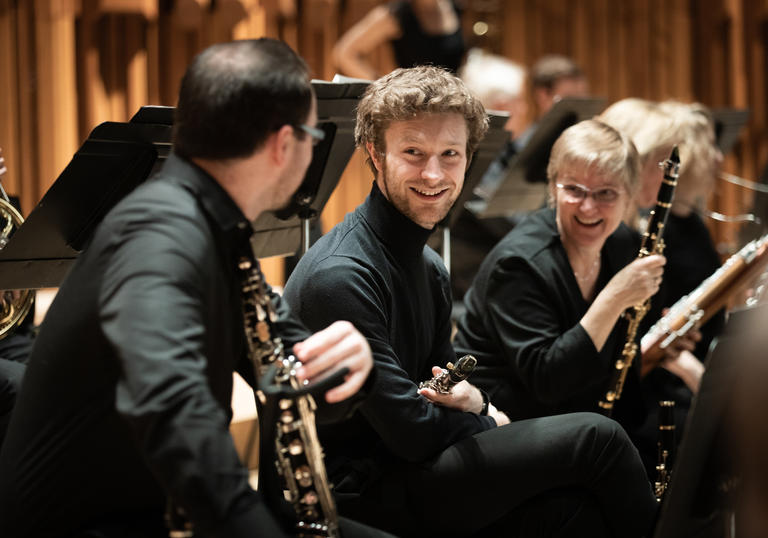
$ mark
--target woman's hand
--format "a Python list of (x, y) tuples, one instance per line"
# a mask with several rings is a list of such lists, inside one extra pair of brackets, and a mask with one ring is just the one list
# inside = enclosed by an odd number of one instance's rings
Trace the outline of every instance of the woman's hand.
[(597, 350), (601, 351), (621, 314), (629, 307), (642, 303), (658, 291), (661, 280), (666, 259), (660, 255), (653, 255), (634, 260), (617, 273), (614, 276), (598, 295), (581, 320), (581, 324), (592, 340)]
[(667, 259), (660, 255), (652, 255), (636, 259), (619, 271), (609, 282), (601, 293), (607, 295), (619, 304), (622, 310), (641, 303), (657, 293), (663, 277), (663, 268)]
[(682, 379), (688, 388), (695, 394), (698, 392), (702, 376), (704, 372), (704, 366), (689, 350), (683, 350), (671, 359), (666, 359), (661, 362), (661, 366)]

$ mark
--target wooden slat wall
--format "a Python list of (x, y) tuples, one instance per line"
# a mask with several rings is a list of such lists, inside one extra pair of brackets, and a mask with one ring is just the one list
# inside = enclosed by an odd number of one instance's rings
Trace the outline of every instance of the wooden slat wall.
[[(107, 120), (126, 121), (141, 104), (173, 105), (182, 73), (192, 56), (210, 43), (237, 38), (268, 36), (282, 38), (307, 59), (315, 77), (328, 79), (336, 72), (329, 53), (338, 36), (381, 0), (11, 0), (0, 0), (0, 141), (9, 168), (6, 189), (21, 196), (25, 213), (32, 209), (94, 125)], [(574, 57), (585, 69), (593, 93), (611, 101), (630, 96), (658, 99), (698, 100), (709, 106), (751, 108), (750, 124), (725, 164), (728, 171), (755, 179), (768, 161), (768, 116), (767, 87), (768, 0), (577, 0), (485, 0), (466, 2), (465, 27), (468, 33), (477, 20), (487, 21), (490, 30), (483, 36), (467, 36), (472, 43), (528, 65), (544, 53), (561, 53)], [(321, 218), (327, 230), (365, 197), (372, 179), (360, 156), (354, 157)], [(725, 213), (737, 213), (752, 204), (750, 194), (724, 183), (719, 185), (711, 206)], [(730, 248), (737, 247), (737, 225), (712, 227), (718, 241)], [(389, 48), (383, 47), (370, 59), (383, 73), (395, 66)], [(278, 263), (274, 277), (280, 281)]]

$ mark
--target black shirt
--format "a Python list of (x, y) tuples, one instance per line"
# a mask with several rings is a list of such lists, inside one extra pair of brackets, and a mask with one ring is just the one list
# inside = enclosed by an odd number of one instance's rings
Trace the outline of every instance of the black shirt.
[[(260, 523), (255, 511), (261, 496), (249, 487), (247, 470), (241, 465), (228, 429), (231, 413), (232, 372), (236, 370), (252, 383), (252, 367), (246, 355), (236, 263), (239, 251), (248, 244), (252, 226), (218, 182), (190, 163), (171, 154), (158, 178), (139, 187), (109, 213), (65, 280), (47, 314), (30, 359), (25, 380), (0, 458), (0, 536), (65, 535), (66, 531), (121, 518), (129, 522), (143, 514), (160, 529), (167, 491), (200, 531), (215, 536), (251, 536)], [(279, 314), (279, 332), (288, 346), (308, 335), (303, 327), (289, 319), (286, 306), (273, 294)]]
[[(618, 358), (627, 334), (623, 322), (616, 325), (599, 353), (580, 321), (591, 304), (582, 295), (557, 231), (554, 209), (543, 209), (532, 213), (503, 238), (483, 262), (473, 283), (464, 298), (466, 313), (459, 319), (455, 345), (458, 353), (473, 353), (478, 360), (478, 368), (472, 378), (474, 383), (488, 391), (492, 402), (514, 420), (578, 411), (598, 411), (597, 402), (605, 395), (614, 361)], [(601, 290), (613, 275), (637, 256), (638, 236), (623, 224), (606, 241), (601, 252), (601, 268), (595, 289)], [(619, 406), (627, 407), (627, 393), (637, 380), (634, 370)]]
[[(665, 227), (664, 236), (665, 245), (664, 254), (667, 259), (664, 274), (663, 306), (671, 306), (679, 299), (695, 289), (722, 265), (706, 225), (696, 213), (683, 217), (670, 213)], [(701, 327), (702, 339), (697, 345), (694, 352), (699, 359), (704, 360), (712, 340), (723, 330), (725, 323), (725, 311), (722, 309)]]
[[(390, 11), (398, 22), (401, 30), (401, 36), (392, 41), (396, 63), (400, 67), (411, 67), (425, 65), (431, 65), (443, 67), (455, 73), (461, 64), (465, 49), (460, 23), (456, 31), (449, 34), (429, 34), (424, 31), (414, 13), (410, 1), (398, 1), (390, 4)], [(461, 14), (454, 2), (453, 7), (460, 22)]]
[(357, 494), (392, 462), (422, 462), (459, 440), (495, 426), (494, 419), (433, 405), (417, 393), (417, 384), (432, 377), (431, 367), (456, 359), (450, 342), (451, 324), (451, 300), (447, 272), (439, 256), (424, 244), (432, 231), (418, 226), (390, 204), (375, 185), (366, 201), (314, 245), (300, 261), (286, 285), (284, 297), (295, 314), (312, 330), (338, 320), (350, 320), (367, 337), (373, 353), (377, 379), (365, 401), (351, 419), (336, 425), (319, 428), (326, 454), (326, 461), (337, 494)]

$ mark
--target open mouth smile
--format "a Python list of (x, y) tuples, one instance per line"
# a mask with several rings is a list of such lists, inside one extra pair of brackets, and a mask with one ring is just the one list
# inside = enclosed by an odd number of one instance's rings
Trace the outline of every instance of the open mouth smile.
[(602, 223), (603, 219), (599, 219), (589, 220), (581, 218), (577, 216), (573, 218), (575, 218), (576, 222), (583, 226), (588, 227), (595, 227)]
[(421, 198), (426, 199), (435, 200), (439, 198), (449, 190), (447, 188), (433, 189), (424, 189), (420, 188), (410, 187), (411, 190), (415, 193)]

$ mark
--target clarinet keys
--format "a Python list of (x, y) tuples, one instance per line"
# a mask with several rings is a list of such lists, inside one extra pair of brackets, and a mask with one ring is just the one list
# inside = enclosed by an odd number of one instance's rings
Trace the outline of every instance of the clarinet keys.
[(468, 378), (475, 368), (477, 363), (476, 358), (471, 355), (464, 355), (454, 364), (450, 362), (447, 365), (445, 370), (440, 374), (427, 381), (421, 382), (418, 389), (428, 388), (442, 394), (448, 394), (456, 384)]

